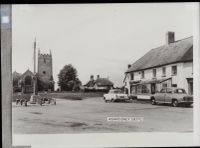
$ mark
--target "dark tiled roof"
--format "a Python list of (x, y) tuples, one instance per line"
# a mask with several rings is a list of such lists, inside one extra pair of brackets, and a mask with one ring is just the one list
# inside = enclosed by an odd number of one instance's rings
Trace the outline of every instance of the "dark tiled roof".
[(193, 59), (193, 37), (189, 37), (181, 40), (175, 41), (175, 42), (168, 45), (164, 45), (160, 47), (153, 49), (148, 52), (142, 57), (134, 63), (131, 66), (126, 72), (137, 71), (154, 67), (165, 65), (173, 63), (180, 62), (192, 61)]

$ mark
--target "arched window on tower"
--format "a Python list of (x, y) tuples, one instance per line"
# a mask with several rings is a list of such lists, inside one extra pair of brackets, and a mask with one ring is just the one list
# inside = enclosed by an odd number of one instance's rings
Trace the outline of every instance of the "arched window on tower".
[(46, 63), (46, 59), (44, 57), (44, 63)]
[(31, 85), (32, 78), (30, 77), (32, 76), (26, 76), (25, 79), (25, 85)]

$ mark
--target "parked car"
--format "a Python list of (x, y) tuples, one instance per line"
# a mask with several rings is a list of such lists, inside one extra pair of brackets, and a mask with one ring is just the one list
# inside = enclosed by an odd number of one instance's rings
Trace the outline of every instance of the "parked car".
[(105, 102), (109, 102), (107, 101), (111, 102), (120, 101), (125, 101), (130, 100), (128, 96), (128, 95), (123, 93), (122, 90), (118, 89), (112, 89), (107, 93), (109, 94), (104, 94), (103, 99), (104, 97)]
[(182, 88), (162, 88), (160, 92), (156, 93), (152, 96), (151, 97), (151, 101), (152, 105), (154, 105), (158, 103), (168, 103), (170, 104), (174, 107), (178, 106), (180, 104), (186, 104), (184, 105), (191, 106), (189, 105), (193, 104), (193, 97), (192, 95), (188, 95), (184, 89)]

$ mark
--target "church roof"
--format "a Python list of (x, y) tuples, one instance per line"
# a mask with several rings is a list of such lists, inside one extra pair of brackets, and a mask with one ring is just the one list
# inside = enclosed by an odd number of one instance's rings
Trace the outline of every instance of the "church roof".
[(26, 76), (28, 75), (33, 76), (34, 76), (33, 72), (32, 72), (28, 69), (22, 74), (21, 79), (22, 79)]
[(152, 49), (134, 63), (131, 66), (126, 72), (137, 71), (151, 68), (164, 65), (180, 62), (185, 62), (194, 60), (193, 59), (193, 37), (189, 37), (187, 38), (173, 42), (168, 45), (164, 45), (160, 47)]
[(14, 71), (12, 75), (13, 79), (19, 79), (21, 76), (21, 74), (15, 71)]

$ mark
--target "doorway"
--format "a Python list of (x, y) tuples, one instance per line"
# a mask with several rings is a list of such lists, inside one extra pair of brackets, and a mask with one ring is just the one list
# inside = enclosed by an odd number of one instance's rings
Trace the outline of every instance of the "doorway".
[(153, 83), (151, 85), (151, 94), (155, 94), (156, 90), (156, 85), (157, 84)]

